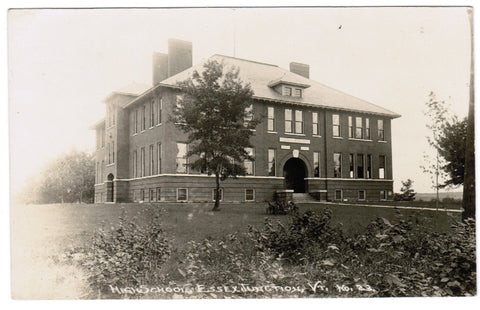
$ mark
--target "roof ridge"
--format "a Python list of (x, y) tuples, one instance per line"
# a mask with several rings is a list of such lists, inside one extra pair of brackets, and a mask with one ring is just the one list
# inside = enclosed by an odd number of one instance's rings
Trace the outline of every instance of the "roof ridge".
[(215, 54), (211, 57), (218, 56), (228, 58), (234, 59), (242, 61), (250, 62), (251, 63), (255, 63), (259, 64), (266, 65), (274, 67), (278, 67), (278, 65), (271, 64), (263, 62), (256, 61), (242, 58), (239, 58), (231, 56), (219, 54)]

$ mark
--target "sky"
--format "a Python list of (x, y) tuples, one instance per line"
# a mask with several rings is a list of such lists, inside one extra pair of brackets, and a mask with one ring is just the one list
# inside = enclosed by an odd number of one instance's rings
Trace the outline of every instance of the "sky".
[(402, 180), (413, 179), (416, 192), (433, 192), (430, 176), (421, 170), (424, 154), (433, 154), (425, 138), (429, 133), (423, 111), (431, 91), (451, 105), (451, 111), (461, 117), (466, 116), (468, 108), (470, 61), (470, 28), (465, 8), (433, 8), (407, 7), (369, 8), (172, 9), (115, 9), (11, 10), (8, 15), (9, 115), (10, 124), (11, 192), (17, 191), (50, 160), (71, 149), (94, 151), (95, 133), (88, 128), (105, 115), (105, 106), (101, 101), (113, 91), (134, 82), (151, 84), (151, 60), (153, 52), (167, 52), (167, 42), (170, 37), (193, 42), (193, 64), (217, 53), (274, 64), (287, 69), (291, 61), (309, 64), (311, 79), (386, 108), (403, 116), (392, 121), (393, 169), (396, 192), (400, 188)]

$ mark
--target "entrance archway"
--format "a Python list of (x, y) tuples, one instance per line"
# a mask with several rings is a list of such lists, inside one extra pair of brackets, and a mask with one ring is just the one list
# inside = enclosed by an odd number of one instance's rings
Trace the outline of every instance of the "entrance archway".
[(114, 181), (114, 176), (111, 172), (107, 177), (108, 182), (107, 183), (107, 202), (113, 202), (114, 200), (114, 184), (113, 179)]
[(302, 159), (298, 158), (290, 158), (285, 164), (283, 168), (283, 173), (285, 180), (285, 184), (287, 189), (293, 189), (295, 193), (305, 193), (306, 189), (305, 178), (307, 175), (307, 169), (306, 165)]

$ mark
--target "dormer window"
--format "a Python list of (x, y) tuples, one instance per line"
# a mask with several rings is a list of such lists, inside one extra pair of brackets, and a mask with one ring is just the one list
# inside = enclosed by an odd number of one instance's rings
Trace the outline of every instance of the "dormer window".
[(292, 87), (286, 86), (284, 84), (283, 89), (283, 95), (286, 96), (292, 96)]
[(302, 88), (295, 87), (284, 85), (283, 86), (282, 91), (282, 95), (285, 96), (296, 97), (301, 98), (302, 96)]
[(293, 95), (293, 97), (302, 97), (302, 89), (300, 88), (294, 88)]
[(291, 76), (283, 76), (280, 78), (272, 81), (267, 85), (283, 96), (295, 97), (298, 98), (302, 98), (304, 94), (303, 91), (307, 88), (311, 86), (304, 83), (303, 79), (302, 81), (298, 81), (298, 79)]

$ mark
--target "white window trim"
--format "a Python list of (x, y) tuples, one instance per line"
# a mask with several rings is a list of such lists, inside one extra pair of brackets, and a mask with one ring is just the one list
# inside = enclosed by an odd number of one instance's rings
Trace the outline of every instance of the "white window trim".
[[(188, 201), (189, 192), (188, 189), (189, 188), (176, 188), (176, 200), (177, 202), (181, 202)], [(181, 200), (177, 199), (179, 198), (179, 190), (183, 190), (184, 189), (186, 190), (186, 200)]]
[[(359, 190), (358, 193), (358, 200), (361, 201), (366, 201), (366, 190)], [(362, 200), (360, 197), (360, 192), (363, 192), (364, 193), (364, 197)]]
[[(224, 194), (223, 188), (220, 188), (220, 201), (219, 199), (220, 203), (222, 200), (223, 202)], [(215, 192), (216, 188), (213, 188), (212, 191), (212, 201), (215, 201)]]
[[(245, 191), (245, 201), (247, 202), (251, 202), (255, 201), (255, 189), (250, 188), (246, 188)], [(247, 190), (252, 190), (253, 192), (253, 199), (251, 200), (247, 200)]]
[[(343, 190), (341, 189), (336, 189), (335, 192), (334, 200), (337, 201), (343, 201)], [(341, 198), (339, 199), (337, 199), (337, 191), (340, 191)]]
[[(267, 106), (267, 132), (270, 133), (277, 133), (276, 130), (277, 128), (276, 124), (275, 111), (275, 107), (271, 106)], [(269, 130), (268, 127), (268, 123), (271, 119), (273, 122), (273, 130)], [(271, 118), (269, 117), (268, 112), (269, 108), (272, 108), (273, 110), (273, 118)]]
[[(379, 194), (380, 196), (380, 201), (386, 201), (388, 198), (388, 192), (385, 190), (380, 190)], [(383, 191), (384, 193), (383, 198), (381, 194)]]
[[(156, 200), (156, 189), (154, 188), (150, 188), (149, 191), (149, 202), (157, 201)], [(152, 196), (152, 191), (155, 194), (153, 195)]]

